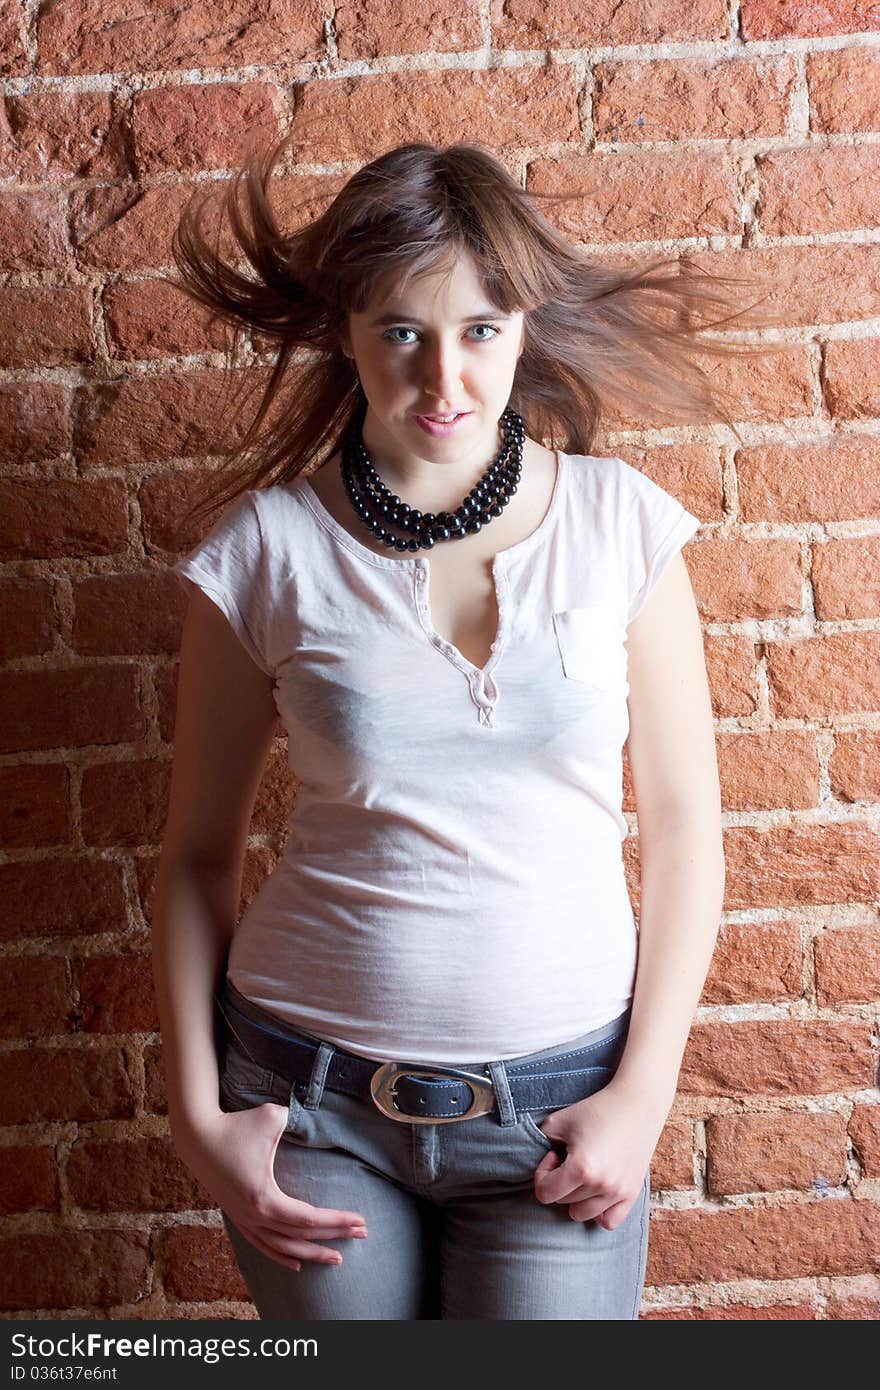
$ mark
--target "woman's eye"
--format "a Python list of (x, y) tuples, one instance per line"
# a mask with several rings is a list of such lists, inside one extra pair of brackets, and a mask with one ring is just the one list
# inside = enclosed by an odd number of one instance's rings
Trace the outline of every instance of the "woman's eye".
[[(484, 342), (491, 341), (500, 331), (496, 325), (487, 322), (472, 325), (469, 331), (487, 328), (491, 329), (491, 336), (481, 336), (471, 341)], [(401, 326), (390, 328), (384, 336), (396, 344), (405, 346), (410, 345), (409, 341), (404, 341), (399, 338), (394, 338), (390, 335), (400, 333), (405, 334), (414, 333), (414, 330)]]

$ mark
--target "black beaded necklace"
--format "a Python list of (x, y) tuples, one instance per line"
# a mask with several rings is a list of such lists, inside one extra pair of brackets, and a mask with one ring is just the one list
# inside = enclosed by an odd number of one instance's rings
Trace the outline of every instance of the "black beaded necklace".
[[(454, 512), (423, 513), (411, 507), (386, 488), (373, 466), (363, 443), (361, 414), (342, 443), (340, 468), (345, 489), (355, 511), (370, 531), (386, 546), (401, 551), (417, 551), (421, 548), (430, 549), (436, 542), (459, 538), (478, 531), (495, 517), (500, 516), (517, 489), (521, 477), (525, 429), (523, 419), (510, 407), (506, 407), (499, 421), (503, 437), (501, 448), (482, 476)], [(388, 527), (388, 522), (404, 529), (410, 536), (396, 536)]]

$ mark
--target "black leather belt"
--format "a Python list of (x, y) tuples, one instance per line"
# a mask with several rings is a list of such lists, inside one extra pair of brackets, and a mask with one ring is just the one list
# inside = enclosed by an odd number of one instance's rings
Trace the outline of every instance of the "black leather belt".
[[(390, 1118), (409, 1123), (441, 1123), (460, 1120), (497, 1109), (494, 1084), (487, 1064), (479, 1064), (473, 1069), (415, 1062), (376, 1062), (333, 1045), (323, 1085), (330, 1089), (373, 1102)], [(503, 1062), (516, 1111), (557, 1108), (572, 1104), (602, 1088), (617, 1065), (625, 1043), (629, 1011), (597, 1031), (597, 1039), (584, 1047), (542, 1059)], [(292, 1084), (299, 1099), (303, 1099), (308, 1090), (319, 1046), (277, 1021), (264, 1024), (236, 1007), (226, 988), (216, 999), (227, 1028), (231, 1029), (254, 1061)]]

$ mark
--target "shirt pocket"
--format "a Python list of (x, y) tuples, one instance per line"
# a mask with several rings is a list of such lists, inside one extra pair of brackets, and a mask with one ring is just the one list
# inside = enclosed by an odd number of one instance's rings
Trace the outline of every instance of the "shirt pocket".
[(609, 605), (592, 605), (559, 610), (552, 614), (553, 627), (564, 674), (567, 679), (577, 683), (596, 698), (617, 688), (626, 682), (626, 652), (624, 644), (625, 633), (616, 610)]

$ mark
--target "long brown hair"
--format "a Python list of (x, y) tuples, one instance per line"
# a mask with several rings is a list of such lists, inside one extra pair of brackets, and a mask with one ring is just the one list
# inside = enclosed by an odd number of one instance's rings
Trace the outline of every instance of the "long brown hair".
[[(476, 144), (408, 144), (390, 150), (354, 172), (321, 215), (292, 232), (281, 230), (268, 185), (291, 135), (266, 148), (256, 147), (221, 194), (220, 223), (225, 213), (244, 264), (223, 260), (204, 220), (217, 191), (192, 195), (174, 231), (171, 250), (181, 278), (171, 282), (234, 331), (225, 377), (228, 384), (242, 333), (254, 332), (273, 348), (273, 362), (257, 411), (221, 468), (213, 472), (184, 519), (188, 523), (220, 508), (247, 489), (290, 481), (312, 463), (333, 455), (355, 417), (362, 420), (367, 406), (354, 363), (341, 349), (348, 313), (361, 313), (392, 279), (401, 289), (411, 277), (446, 263), (461, 250), (473, 256), (488, 301), (504, 313), (524, 311), (525, 338), (509, 403), (523, 417), (527, 435), (569, 452), (589, 454), (609, 410), (671, 412), (677, 421), (722, 420), (743, 443), (734, 421), (738, 402), (710, 379), (695, 361), (699, 353), (728, 357), (787, 350), (787, 344), (751, 343), (702, 336), (751, 312), (773, 292), (765, 282), (709, 273), (685, 254), (623, 267), (589, 257), (563, 237), (535, 205), (536, 197), (567, 201), (584, 193), (528, 194), (493, 155)], [(745, 308), (733, 290), (765, 291)], [(238, 428), (240, 409), (229, 425)]]

